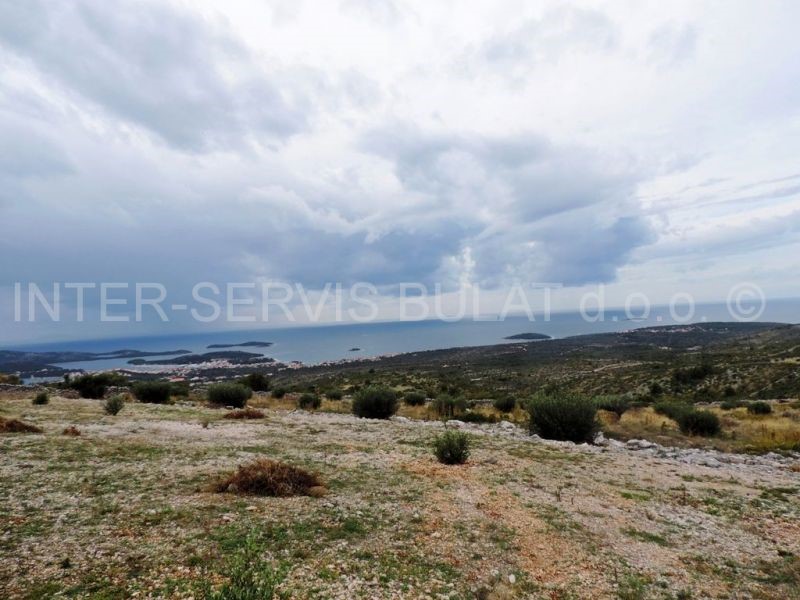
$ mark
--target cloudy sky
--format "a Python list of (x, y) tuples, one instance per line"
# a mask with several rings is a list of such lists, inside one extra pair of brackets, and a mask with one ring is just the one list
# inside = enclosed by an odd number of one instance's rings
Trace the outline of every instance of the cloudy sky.
[(14, 282), (162, 282), (173, 299), (187, 297), (196, 281), (291, 281), (313, 289), (330, 282), (371, 281), (389, 299), (399, 283), (413, 281), (452, 290), (467, 282), (500, 292), (516, 281), (562, 283), (556, 306), (571, 309), (580, 293), (604, 283), (611, 303), (636, 290), (664, 303), (678, 289), (703, 300), (724, 300), (731, 286), (743, 280), (760, 285), (769, 297), (798, 296), (800, 237), (800, 3), (792, 1), (632, 1), (596, 2), (342, 0), (329, 2), (248, 0), (204, 1), (0, 0), (0, 288), (5, 326), (0, 341), (95, 335), (94, 325), (14, 324), (11, 311)]

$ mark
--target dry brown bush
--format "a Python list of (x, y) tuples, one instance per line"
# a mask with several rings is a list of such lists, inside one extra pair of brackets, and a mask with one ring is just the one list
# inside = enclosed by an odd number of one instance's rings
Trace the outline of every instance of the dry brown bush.
[(70, 425), (70, 426), (66, 428), (62, 431), (62, 435), (71, 436), (76, 437), (81, 435), (81, 434), (80, 430), (73, 425)]
[(317, 475), (300, 468), (274, 460), (261, 458), (250, 463), (239, 467), (235, 473), (221, 479), (212, 485), (212, 490), (216, 492), (227, 492), (248, 495), (255, 495), (281, 497), (295, 496), (299, 495), (320, 496), (326, 492), (323, 484)]
[(261, 411), (250, 407), (246, 407), (246, 408), (238, 410), (229, 411), (222, 417), (228, 419), (260, 419), (265, 417), (265, 414)]
[(0, 433), (43, 433), (42, 429), (38, 427), (21, 421), (17, 419), (7, 419), (0, 416)]

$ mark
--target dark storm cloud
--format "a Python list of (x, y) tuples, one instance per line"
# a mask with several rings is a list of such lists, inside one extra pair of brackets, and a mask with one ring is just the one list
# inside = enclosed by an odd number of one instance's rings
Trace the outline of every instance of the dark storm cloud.
[(55, 79), (66, 91), (79, 95), (119, 118), (143, 128), (180, 148), (196, 151), (237, 146), (248, 140), (280, 140), (306, 127), (303, 98), (292, 97), (287, 85), (279, 87), (257, 63), (257, 59), (219, 24), (213, 24), (163, 3), (119, 2), (111, 11), (105, 2), (86, 0), (63, 2), (52, 0), (1, 0), (0, 5), (0, 43), (34, 65), (44, 77)]

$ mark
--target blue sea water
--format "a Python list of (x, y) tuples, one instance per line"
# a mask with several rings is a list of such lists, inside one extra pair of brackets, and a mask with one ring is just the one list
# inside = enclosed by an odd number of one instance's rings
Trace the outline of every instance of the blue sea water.
[[(653, 307), (647, 319), (629, 319), (624, 310), (606, 310), (601, 319), (589, 322), (576, 312), (552, 313), (548, 319), (538, 313), (533, 320), (517, 316), (499, 320), (446, 322), (437, 320), (347, 324), (249, 330), (199, 332), (177, 335), (76, 341), (31, 345), (23, 348), (30, 351), (68, 351), (105, 352), (122, 349), (153, 351), (185, 349), (198, 353), (213, 351), (206, 347), (211, 344), (231, 344), (249, 341), (273, 342), (270, 348), (232, 348), (228, 349), (260, 353), (282, 362), (298, 361), (310, 364), (407, 352), (455, 347), (489, 345), (509, 342), (505, 337), (519, 333), (534, 332), (557, 338), (583, 334), (620, 331), (649, 326), (676, 324), (668, 307)], [(771, 300), (758, 320), (791, 323), (800, 322), (800, 299)], [(730, 312), (725, 304), (696, 305), (693, 322), (733, 321)], [(66, 368), (97, 370), (128, 366), (128, 358), (60, 364)], [(682, 307), (676, 307), (677, 314), (686, 314)]]

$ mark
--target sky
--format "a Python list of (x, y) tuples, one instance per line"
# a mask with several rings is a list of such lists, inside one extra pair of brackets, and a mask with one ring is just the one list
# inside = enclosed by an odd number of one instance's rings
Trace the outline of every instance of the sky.
[[(377, 288), (382, 318), (396, 318), (392, 303), (402, 282), (416, 282), (449, 298), (466, 286), (478, 286), (487, 293), (483, 311), (493, 312), (512, 285), (547, 282), (559, 285), (551, 301), (565, 311), (602, 284), (608, 303), (621, 306), (631, 294), (644, 294), (653, 304), (669, 302), (678, 292), (702, 301), (721, 301), (741, 282), (757, 286), (770, 298), (799, 296), (800, 228), (800, 3), (792, 1), (511, 1), (297, 0), (249, 1), (0, 0), (0, 343), (219, 327), (178, 316), (167, 325), (152, 315), (137, 323), (77, 322), (71, 300), (63, 299), (62, 321), (14, 319), (15, 282), (51, 290), (55, 282), (158, 282), (167, 288), (170, 301), (189, 301), (196, 282), (286, 282), (303, 286), (312, 296), (329, 283), (369, 282)], [(100, 300), (87, 291), (90, 314)]]

